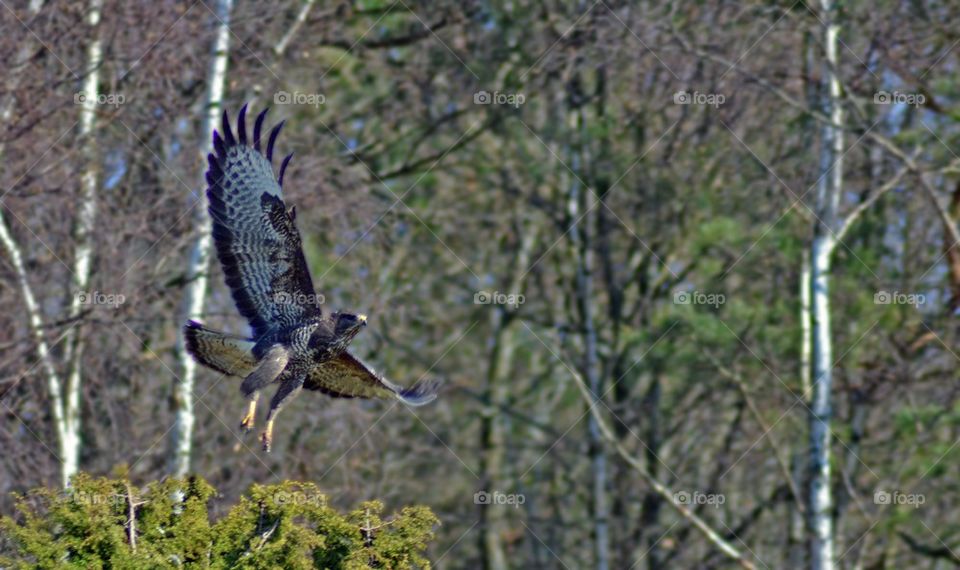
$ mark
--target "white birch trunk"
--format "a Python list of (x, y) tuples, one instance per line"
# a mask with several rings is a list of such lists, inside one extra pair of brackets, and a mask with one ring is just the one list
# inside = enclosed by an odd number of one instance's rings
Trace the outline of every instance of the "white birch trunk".
[[(65, 336), (68, 356), (67, 361), (71, 363), (65, 403), (63, 386), (55, 366), (49, 345), (46, 340), (42, 315), (26, 273), (21, 250), (0, 212), (0, 240), (10, 258), (20, 285), (31, 331), (37, 343), (38, 358), (46, 376), (60, 452), (62, 485), (67, 487), (70, 477), (78, 471), (80, 443), (79, 438), (80, 349), (75, 344), (77, 338), (75, 329), (70, 329)], [(71, 292), (86, 287), (90, 275), (91, 250), (89, 238), (95, 216), (96, 172), (92, 154), (88, 154), (81, 180), (81, 202), (78, 206), (77, 231), (82, 234), (76, 242), (74, 273), (71, 277)], [(92, 0), (87, 20), (93, 38), (87, 50), (88, 73), (83, 88), (88, 94), (81, 115), (81, 141), (88, 153), (95, 147), (84, 140), (94, 128), (97, 80), (102, 57), (102, 51), (98, 33), (101, 8), (101, 0)], [(12, 93), (19, 82), (19, 75), (35, 47), (35, 42), (28, 39), (19, 51), (11, 73), (7, 78), (7, 92)], [(11, 95), (4, 103), (0, 116), (5, 124), (13, 117), (14, 99)], [(43, 0), (32, 0), (29, 5), (30, 16), (36, 16), (44, 5)], [(79, 313), (79, 297), (74, 295), (71, 305), (71, 317), (75, 318)], [(0, 143), (0, 154), (5, 149)]]
[[(0, 210), (0, 240), (14, 268), (24, 301), (28, 317), (28, 324), (37, 344), (37, 355), (43, 370), (47, 377), (47, 386), (59, 442), (64, 441), (64, 429), (65, 425), (63, 399), (60, 380), (44, 332), (44, 324), (40, 309), (28, 279), (21, 250), (5, 221), (2, 210)], [(28, 60), (36, 42), (29, 36), (18, 52), (12, 71), (7, 77), (6, 84), (8, 96), (0, 113), (4, 124), (9, 123), (13, 115), (15, 101), (13, 93), (19, 83), (20, 73)], [(43, 0), (32, 0), (29, 6), (31, 16), (37, 15), (44, 5)], [(0, 156), (4, 150), (4, 144), (0, 141)]]
[[(77, 208), (73, 238), (75, 247), (73, 267), (69, 291), (71, 296), (68, 316), (72, 320), (79, 318), (82, 309), (81, 292), (88, 292), (90, 280), (93, 251), (93, 233), (96, 215), (98, 180), (97, 174), (98, 164), (96, 145), (92, 139), (95, 126), (99, 83), (99, 72), (102, 62), (102, 47), (99, 32), (102, 7), (102, 0), (90, 0), (87, 22), (91, 39), (86, 53), (87, 65), (81, 91), (83, 97), (81, 101), (79, 141), (83, 148), (84, 163), (81, 178), (80, 198)], [(82, 355), (84, 346), (81, 328), (78, 324), (68, 329), (65, 339), (65, 361), (68, 366), (65, 401), (60, 432), (60, 448), (62, 464), (62, 482), (65, 487), (69, 485), (69, 480), (79, 470), (80, 442), (80, 396), (82, 380)]]
[(832, 408), (832, 378), (833, 356), (830, 322), (829, 283), (830, 259), (836, 243), (834, 235), (843, 180), (843, 111), (840, 101), (842, 95), (840, 82), (837, 75), (839, 62), (837, 48), (839, 29), (832, 0), (821, 0), (824, 26), (825, 72), (829, 88), (828, 111), (832, 121), (823, 130), (821, 161), (821, 175), (816, 206), (817, 220), (810, 254), (811, 268), (811, 296), (813, 392), (810, 416), (810, 459), (811, 477), (809, 503), (810, 528), (812, 533), (810, 562), (812, 570), (831, 570), (835, 567), (833, 515), (834, 502), (831, 485), (830, 451)]
[(61, 391), (61, 384), (43, 331), (44, 325), (40, 310), (28, 280), (20, 248), (8, 228), (0, 210), (0, 241), (3, 245), (12, 264), (20, 286), (27, 312), (29, 325), (37, 344), (37, 353), (41, 366), (47, 376), (48, 389), (51, 399), (51, 405), (59, 437), (62, 439), (62, 429), (64, 425), (63, 412), (63, 399)]
[(813, 370), (814, 380), (810, 419), (810, 459), (812, 471), (810, 493), (810, 513), (813, 536), (811, 542), (811, 567), (816, 570), (828, 570), (833, 568), (833, 527), (832, 522), (833, 500), (831, 486), (830, 447), (830, 426), (832, 410), (832, 341), (830, 328), (829, 277), (830, 255), (833, 246), (829, 237), (819, 236), (814, 238), (812, 249), (811, 307), (813, 326)]
[(801, 337), (800, 369), (802, 396), (805, 403), (810, 401), (811, 394), (812, 330), (811, 307), (811, 263), (809, 250), (804, 250), (801, 263), (800, 282), (800, 289), (799, 293), (801, 309), (800, 314)]
[[(176, 354), (179, 361), (181, 374), (175, 385), (176, 419), (173, 442), (172, 469), (174, 476), (183, 477), (189, 472), (192, 452), (192, 435), (195, 422), (194, 399), (194, 386), (196, 371), (196, 363), (185, 350), (182, 330), (178, 334)], [(218, 0), (215, 11), (218, 19), (218, 28), (211, 54), (206, 101), (206, 113), (202, 129), (203, 141), (200, 154), (204, 165), (211, 148), (212, 133), (222, 112), (222, 105), (229, 52), (230, 31), (229, 26), (233, 0)], [(208, 272), (212, 242), (210, 220), (207, 212), (205, 191), (206, 183), (201, 175), (202, 205), (198, 205), (195, 211), (195, 228), (198, 236), (191, 255), (187, 272), (188, 279), (183, 307), (183, 318), (178, 321), (179, 326), (187, 319), (199, 319), (203, 314), (208, 278)]]
[[(805, 405), (809, 406), (812, 394), (812, 314), (811, 310), (812, 278), (812, 267), (810, 250), (806, 249), (802, 253), (800, 277), (800, 320), (801, 336), (800, 371), (802, 393), (801, 397)], [(807, 547), (805, 538), (806, 534), (805, 513), (793, 503), (789, 503), (788, 538), (790, 546), (787, 553), (787, 560), (791, 567), (797, 568), (803, 565)], [(801, 451), (797, 450), (792, 457), (790, 475), (793, 484), (802, 487), (806, 471), (804, 467), (805, 462)]]

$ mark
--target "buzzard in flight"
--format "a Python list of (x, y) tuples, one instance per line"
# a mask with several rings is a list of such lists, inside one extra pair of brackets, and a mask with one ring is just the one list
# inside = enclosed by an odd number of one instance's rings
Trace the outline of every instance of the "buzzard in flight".
[(271, 129), (264, 154), (261, 150), (261, 133), (267, 109), (260, 113), (254, 124), (252, 141), (248, 141), (244, 107), (240, 110), (235, 137), (225, 110), (221, 130), (213, 134), (214, 153), (209, 154), (206, 177), (213, 239), (232, 297), (241, 315), (251, 323), (252, 339), (211, 330), (192, 320), (184, 328), (186, 350), (200, 363), (222, 373), (243, 378), (241, 389), (249, 404), (240, 426), (247, 431), (253, 428), (259, 392), (273, 382), (280, 385), (272, 399), (262, 439), (264, 450), (270, 451), (273, 424), (279, 410), (304, 388), (334, 397), (355, 398), (396, 398), (409, 405), (423, 405), (436, 398), (436, 385), (422, 382), (408, 389), (393, 384), (347, 351), (347, 346), (366, 324), (366, 316), (343, 311), (323, 312), (322, 297), (316, 294), (301, 246), (301, 238), (295, 224), (295, 208), (287, 209), (282, 197), (283, 176), (293, 154), (285, 157), (275, 178), (272, 164), (274, 146), (283, 122)]

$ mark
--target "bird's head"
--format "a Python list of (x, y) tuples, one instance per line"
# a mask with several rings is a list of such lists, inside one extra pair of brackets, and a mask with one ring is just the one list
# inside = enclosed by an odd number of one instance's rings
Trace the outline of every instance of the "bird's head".
[(366, 315), (360, 314), (355, 314), (347, 312), (338, 311), (332, 315), (334, 323), (334, 333), (337, 338), (349, 339), (356, 335), (366, 324), (367, 320)]

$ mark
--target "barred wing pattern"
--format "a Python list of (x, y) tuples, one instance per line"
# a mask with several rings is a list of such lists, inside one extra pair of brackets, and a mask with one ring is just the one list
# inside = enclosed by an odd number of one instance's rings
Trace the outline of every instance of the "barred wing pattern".
[(255, 343), (248, 339), (211, 330), (204, 327), (198, 322), (190, 320), (184, 328), (184, 334), (186, 350), (206, 366), (224, 374), (242, 377), (246, 376), (256, 368), (257, 361), (252, 353)]
[(308, 374), (304, 385), (305, 389), (319, 391), (332, 397), (357, 398), (387, 398), (396, 397), (408, 405), (417, 406), (427, 404), (436, 398), (436, 386), (428, 382), (420, 382), (410, 388), (404, 388), (392, 383), (374, 371), (348, 352), (344, 351), (337, 357), (314, 367)]
[[(410, 405), (423, 405), (435, 399), (438, 385), (430, 382), (421, 382), (409, 389), (396, 385), (375, 372), (358, 358), (345, 351), (334, 359), (312, 365), (307, 373), (304, 388), (340, 398), (372, 398), (389, 399), (396, 398)], [(257, 360), (252, 353), (255, 341), (208, 329), (196, 322), (190, 320), (184, 329), (187, 349), (201, 364), (228, 375), (246, 377), (257, 368)]]
[(262, 128), (266, 110), (257, 117), (254, 128), (252, 147), (247, 144), (244, 105), (238, 117), (237, 136), (233, 134), (227, 113), (223, 113), (222, 134), (215, 131), (213, 137), (214, 151), (208, 157), (209, 167), (206, 176), (208, 184), (209, 212), (213, 222), (213, 237), (219, 259), (238, 311), (249, 321), (256, 339), (270, 330), (282, 328), (299, 323), (310, 317), (320, 317), (322, 313), (302, 250), (301, 238), (294, 222), (294, 211), (287, 211), (281, 193), (283, 176), (292, 154), (283, 159), (278, 179), (274, 178), (272, 163), (273, 147), (283, 123), (279, 123), (270, 133), (265, 156), (260, 152)]

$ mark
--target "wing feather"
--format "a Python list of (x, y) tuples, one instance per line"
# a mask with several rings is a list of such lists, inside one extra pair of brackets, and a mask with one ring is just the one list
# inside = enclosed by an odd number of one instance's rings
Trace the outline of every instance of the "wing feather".
[(225, 142), (231, 146), (236, 144), (236, 141), (232, 132), (228, 114), (229, 113), (224, 109), (221, 125)]
[[(215, 153), (208, 156), (209, 167), (207, 171), (209, 210), (213, 223), (212, 233), (217, 253), (234, 300), (241, 314), (249, 321), (257, 338), (272, 329), (294, 325), (310, 317), (319, 317), (322, 312), (303, 253), (300, 235), (284, 204), (280, 185), (275, 177), (271, 164), (260, 152), (246, 144), (245, 107), (241, 112), (238, 128), (239, 141), (234, 136), (224, 111), (222, 135), (214, 132), (213, 141)], [(275, 137), (272, 132), (270, 147)]]
[(246, 122), (245, 118), (247, 109), (246, 103), (241, 109), (238, 116), (238, 132), (237, 136), (239, 145), (247, 145), (246, 126)]
[(267, 161), (272, 164), (272, 159), (274, 147), (275, 142), (284, 124), (284, 121), (281, 121), (271, 130), (270, 135), (268, 140), (266, 156)]
[(261, 147), (261, 136), (262, 126), (268, 111), (269, 111), (269, 108), (265, 108), (257, 117), (255, 122), (254, 131), (254, 141), (253, 145), (255, 150), (260, 153)]
[(257, 360), (252, 353), (255, 343), (251, 340), (209, 329), (191, 319), (183, 329), (186, 350), (202, 364), (224, 374), (242, 377), (246, 376), (256, 368)]
[(285, 157), (282, 162), (281, 165), (278, 178), (278, 185), (282, 187), (284, 175), (287, 167), (293, 157), (293, 153), (291, 153)]
[(321, 392), (333, 397), (354, 398), (372, 398), (387, 399), (396, 398), (408, 405), (417, 406), (426, 404), (436, 399), (437, 385), (431, 382), (420, 382), (409, 388), (404, 388), (391, 382), (348, 352), (343, 350), (340, 355), (313, 368), (308, 374), (304, 384), (304, 388)]

